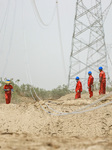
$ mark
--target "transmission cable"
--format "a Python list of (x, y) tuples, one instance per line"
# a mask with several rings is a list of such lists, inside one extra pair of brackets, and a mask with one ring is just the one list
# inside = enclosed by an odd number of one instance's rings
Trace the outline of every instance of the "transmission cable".
[[(69, 114), (67, 115), (71, 114), (75, 114), (76, 113), (77, 115), (77, 112), (84, 112), (80, 110), (83, 110), (91, 106), (92, 106), (101, 101), (105, 99), (103, 98), (106, 98), (110, 95), (112, 95), (112, 92), (108, 93), (110, 94), (104, 96), (96, 101), (88, 105), (77, 110), (73, 111), (69, 113), (60, 112), (56, 110), (55, 110), (49, 106), (45, 103), (44, 103), (48, 108), (56, 113), (58, 113), (59, 116), (59, 114), (64, 115), (66, 115)], [(30, 82), (32, 85), (32, 80), (31, 76), (30, 71), (28, 73), (29, 67), (28, 60), (27, 62), (27, 67), (28, 65), (27, 71), (27, 75), (30, 74), (29, 76), (30, 78)], [(54, 113), (50, 113), (52, 112), (46, 110), (47, 109), (43, 108), (44, 107), (40, 104), (42, 109), (45, 111), (45, 109), (47, 113), (49, 113), (53, 115), (54, 115)], [(35, 94), (39, 101), (43, 101), (41, 98), (40, 99), (36, 92), (34, 88), (33, 89)], [(93, 108), (92, 108), (88, 110), (92, 111), (90, 110), (92, 109), (93, 111)], [(98, 107), (95, 108), (100, 108), (100, 106)], [(101, 104), (102, 108), (103, 106)], [(85, 113), (87, 111), (86, 109)], [(109, 104), (110, 104), (110, 103), (109, 102)], [(107, 105), (107, 104), (106, 103), (106, 105)]]
[[(78, 112), (79, 110), (74, 112), (68, 113), (58, 112), (59, 113), (61, 114), (56, 114), (52, 113), (49, 111), (48, 111), (39, 103), (42, 109), (46, 112), (52, 115), (59, 115), (57, 116), (62, 115), (74, 114), (77, 113), (75, 114), (80, 113), (81, 113), (93, 110), (96, 108), (99, 108), (107, 105), (108, 104), (98, 106), (94, 108), (92, 108), (88, 110)], [(41, 100), (36, 93), (35, 89), (33, 87), (33, 91), (34, 90), (36, 95), (40, 102), (40, 100)], [(47, 107), (51, 109), (57, 113), (57, 111), (53, 109), (47, 105), (45, 104)], [(31, 76), (29, 76), (30, 78), (30, 83), (32, 81), (31, 78)], [(97, 101), (99, 101), (103, 100), (101, 99), (99, 100)], [(90, 106), (86, 106), (86, 108), (88, 107)], [(108, 95), (104, 96), (107, 97), (107, 96)], [(94, 105), (96, 103), (95, 101)], [(83, 109), (85, 108), (80, 108)], [(28, 63), (28, 61), (26, 62)], [(91, 105), (93, 105), (92, 103)], [(29, 66), (30, 65), (28, 65), (28, 66)], [(27, 69), (28, 69), (28, 68), (27, 67)], [(28, 73), (28, 72), (27, 71), (27, 73)], [(103, 97), (103, 99), (104, 99), (104, 98)], [(109, 104), (110, 104), (110, 103), (109, 102)]]
[(38, 18), (39, 19), (42, 25), (48, 27), (53, 21), (55, 15), (56, 9), (56, 4), (53, 12), (53, 14), (50, 21), (48, 21), (50, 22), (46, 24), (42, 19), (37, 7), (36, 2), (35, 0), (31, 0), (31, 4), (35, 15), (37, 19)]
[[(10, 4), (10, 0), (8, 1), (9, 3), (7, 10), (7, 13), (5, 18), (5, 22), (3, 23), (5, 23), (4, 28), (4, 32), (3, 33), (1, 45), (0, 44), (1, 53), (2, 55), (3, 49), (3, 45), (5, 37), (6, 30), (7, 26), (8, 22), (7, 24), (8, 19), (9, 9)], [(0, 56), (2, 56), (1, 54)], [(2, 74), (2, 73), (1, 72), (1, 74)]]
[[(25, 60), (25, 64), (26, 72), (27, 82), (29, 78), (29, 76), (27, 71), (28, 67), (27, 69), (28, 65), (28, 64), (27, 60), (28, 62), (26, 55), (26, 42), (25, 33), (24, 20), (24, 13), (23, 4), (24, 0), (22, 2), (22, 18), (23, 30), (23, 34), (24, 46)], [(33, 99), (34, 100), (36, 100), (33, 95), (32, 91), (31, 90), (31, 86), (30, 88), (30, 92)], [(39, 104), (42, 110), (43, 110), (47, 113), (46, 109), (45, 111), (43, 107), (44, 106), (41, 106), (40, 102)]]
[(7, 16), (9, 9), (10, 0), (8, 0), (6, 8), (5, 13), (2, 24), (1, 23), (0, 32), (1, 33), (3, 26)]
[[(56, 5), (54, 11), (54, 13), (52, 14), (54, 14), (52, 18), (54, 18), (55, 13), (57, 10), (57, 16), (58, 24), (59, 38), (61, 50), (61, 55), (64, 72), (65, 81), (67, 77), (66, 69), (65, 65), (66, 67), (64, 57), (63, 45), (62, 42), (61, 30), (60, 23), (59, 11), (58, 6), (58, 0), (56, 0)], [(49, 24), (48, 25), (43, 22), (39, 14), (39, 12), (36, 5), (35, 0), (31, 0), (31, 5), (32, 5), (35, 16), (37, 19), (37, 15), (39, 19), (40, 17), (40, 21), (44, 26), (48, 26)], [(35, 9), (36, 11), (37, 12), (34, 11)], [(40, 24), (38, 21), (39, 25), (40, 25)]]
[(110, 4), (108, 6), (103, 12), (103, 21), (104, 23), (108, 14), (112, 4), (112, 0), (111, 0)]
[(64, 53), (62, 41), (61, 29), (60, 22), (59, 10), (58, 5), (58, 0), (56, 2), (57, 14), (58, 26), (59, 36), (61, 49), (62, 63), (63, 61), (64, 74), (66, 80), (67, 74), (66, 69), (65, 65), (66, 66), (65, 64)]
[[(33, 88), (34, 91), (39, 101), (39, 103), (42, 109), (46, 112), (52, 115), (56, 116), (60, 116), (72, 114), (78, 114), (86, 112), (97, 109), (101, 107), (103, 107), (112, 103), (112, 102), (109, 102), (105, 104), (97, 106), (98, 107), (93, 107), (93, 108), (86, 110), (82, 110), (89, 107), (99, 102), (100, 101), (101, 101), (108, 97), (112, 95), (112, 92), (111, 92), (108, 94), (99, 99), (95, 102), (93, 102), (93, 103), (82, 108), (71, 112), (70, 113), (66, 113), (57, 111), (50, 107), (45, 103), (45, 105), (50, 109), (48, 112), (40, 103), (40, 101), (42, 101), (38, 96), (36, 93), (35, 89)], [(59, 114), (52, 113), (49, 111), (52, 110), (52, 111), (57, 113)]]
[[(48, 113), (52, 115), (55, 115), (55, 114), (50, 112), (51, 109), (53, 112), (58, 113), (57, 115), (66, 115), (73, 114), (77, 114), (77, 112), (83, 113), (83, 112), (90, 111), (95, 109), (92, 108), (88, 110), (86, 110), (84, 111), (84, 109), (85, 109), (93, 105), (94, 105), (99, 102), (103, 100), (109, 96), (112, 95), (112, 92), (108, 93), (110, 94), (104, 96), (91, 104), (84, 107), (80, 109), (73, 111), (69, 113), (60, 112), (56, 110), (55, 110), (49, 106), (45, 103), (44, 104), (50, 109), (48, 112), (40, 103), (38, 104), (40, 104), (42, 109)], [(100, 105), (94, 108), (96, 108), (96, 109), (107, 105), (111, 103), (109, 102), (109, 103), (104, 104), (106, 105)], [(41, 100), (42, 101), (38, 96), (36, 93), (35, 89), (33, 88), (34, 91), (39, 101)], [(29, 79), (31, 80), (31, 78)], [(82, 110), (83, 110), (82, 112), (81, 109)], [(27, 73), (28, 73), (28, 72), (27, 71)], [(33, 81), (31, 81), (31, 82), (32, 82)]]
[(13, 21), (12, 25), (11, 36), (8, 50), (5, 62), (2, 74), (2, 76), (3, 78), (8, 64), (10, 52), (11, 52), (12, 45), (14, 32), (15, 23), (16, 13), (16, 0), (15, 1), (14, 9), (13, 16)]

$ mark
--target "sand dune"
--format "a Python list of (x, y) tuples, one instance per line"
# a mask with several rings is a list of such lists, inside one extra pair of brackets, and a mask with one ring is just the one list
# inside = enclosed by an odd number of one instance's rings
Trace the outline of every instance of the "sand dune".
[[(112, 105), (106, 106), (93, 111), (80, 114), (69, 115), (65, 116), (53, 116), (49, 114), (42, 110), (38, 102), (31, 102), (34, 100), (29, 100), (22, 98), (22, 102), (17, 104), (10, 103), (9, 105), (3, 104), (0, 105), (0, 148), (4, 150), (8, 150), (12, 149), (17, 150), (21, 150), (25, 149), (32, 150), (44, 150), (49, 149), (47, 150), (58, 149), (63, 150), (67, 149), (72, 150), (112, 150)], [(45, 104), (45, 103), (57, 111), (70, 112), (74, 111), (91, 103), (100, 97), (97, 91), (92, 99), (88, 99), (88, 94), (84, 94), (82, 98), (78, 100), (74, 100), (74, 94), (69, 94), (63, 97), (58, 100), (54, 100), (50, 102), (46, 101), (42, 102), (41, 103), (44, 108), (49, 111)], [(106, 101), (101, 102), (97, 105), (108, 102), (112, 100), (112, 95), (105, 100)]]

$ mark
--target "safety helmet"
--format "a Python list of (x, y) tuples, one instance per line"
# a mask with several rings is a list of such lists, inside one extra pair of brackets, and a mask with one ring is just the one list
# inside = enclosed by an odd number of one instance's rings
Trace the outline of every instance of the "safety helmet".
[(92, 74), (91, 70), (90, 72), (89, 70), (88, 74)]
[(7, 80), (6, 81), (5, 83), (11, 83), (9, 79)]
[(100, 66), (99, 69), (100, 70), (102, 70), (104, 68)]
[(79, 77), (77, 75), (76, 80), (79, 80)]

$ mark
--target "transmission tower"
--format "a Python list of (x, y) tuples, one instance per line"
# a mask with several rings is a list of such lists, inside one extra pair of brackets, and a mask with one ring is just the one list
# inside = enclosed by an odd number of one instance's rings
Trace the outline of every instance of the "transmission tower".
[(99, 78), (99, 69), (98, 71), (99, 66), (102, 66), (104, 71), (106, 72), (106, 77), (109, 78), (108, 73), (107, 57), (107, 53), (105, 41), (105, 37), (103, 25), (104, 24), (103, 19), (103, 15), (102, 11), (101, 0), (90, 0), (91, 3), (90, 4), (86, 4), (84, 3), (88, 1), (86, 0), (77, 0), (76, 7), (76, 12), (74, 22), (74, 28), (72, 40), (72, 48), (70, 58), (70, 64), (68, 81), (68, 85), (70, 89), (74, 89), (76, 83), (75, 82), (75, 77), (78, 75), (83, 83), (83, 88), (85, 84), (87, 88), (87, 85), (88, 71), (92, 71), (94, 78), (97, 79)]

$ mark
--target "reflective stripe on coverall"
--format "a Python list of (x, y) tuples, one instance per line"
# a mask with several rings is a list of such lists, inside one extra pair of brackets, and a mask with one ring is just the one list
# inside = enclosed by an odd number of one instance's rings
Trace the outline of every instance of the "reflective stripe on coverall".
[(11, 91), (13, 88), (13, 86), (11, 85), (5, 85), (4, 88), (4, 90), (9, 89), (11, 89), (9, 91), (5, 91), (5, 96), (6, 104), (9, 104), (11, 101)]
[(105, 94), (106, 90), (106, 76), (104, 71), (101, 71), (99, 75), (100, 87), (99, 92), (100, 96), (101, 94)]
[(94, 79), (92, 75), (90, 75), (88, 79), (88, 85), (89, 97), (92, 97), (93, 95), (93, 93), (92, 88)]
[(80, 98), (81, 98), (82, 87), (82, 83), (79, 81), (81, 80), (79, 80), (76, 85), (75, 93), (76, 91), (75, 99)]

